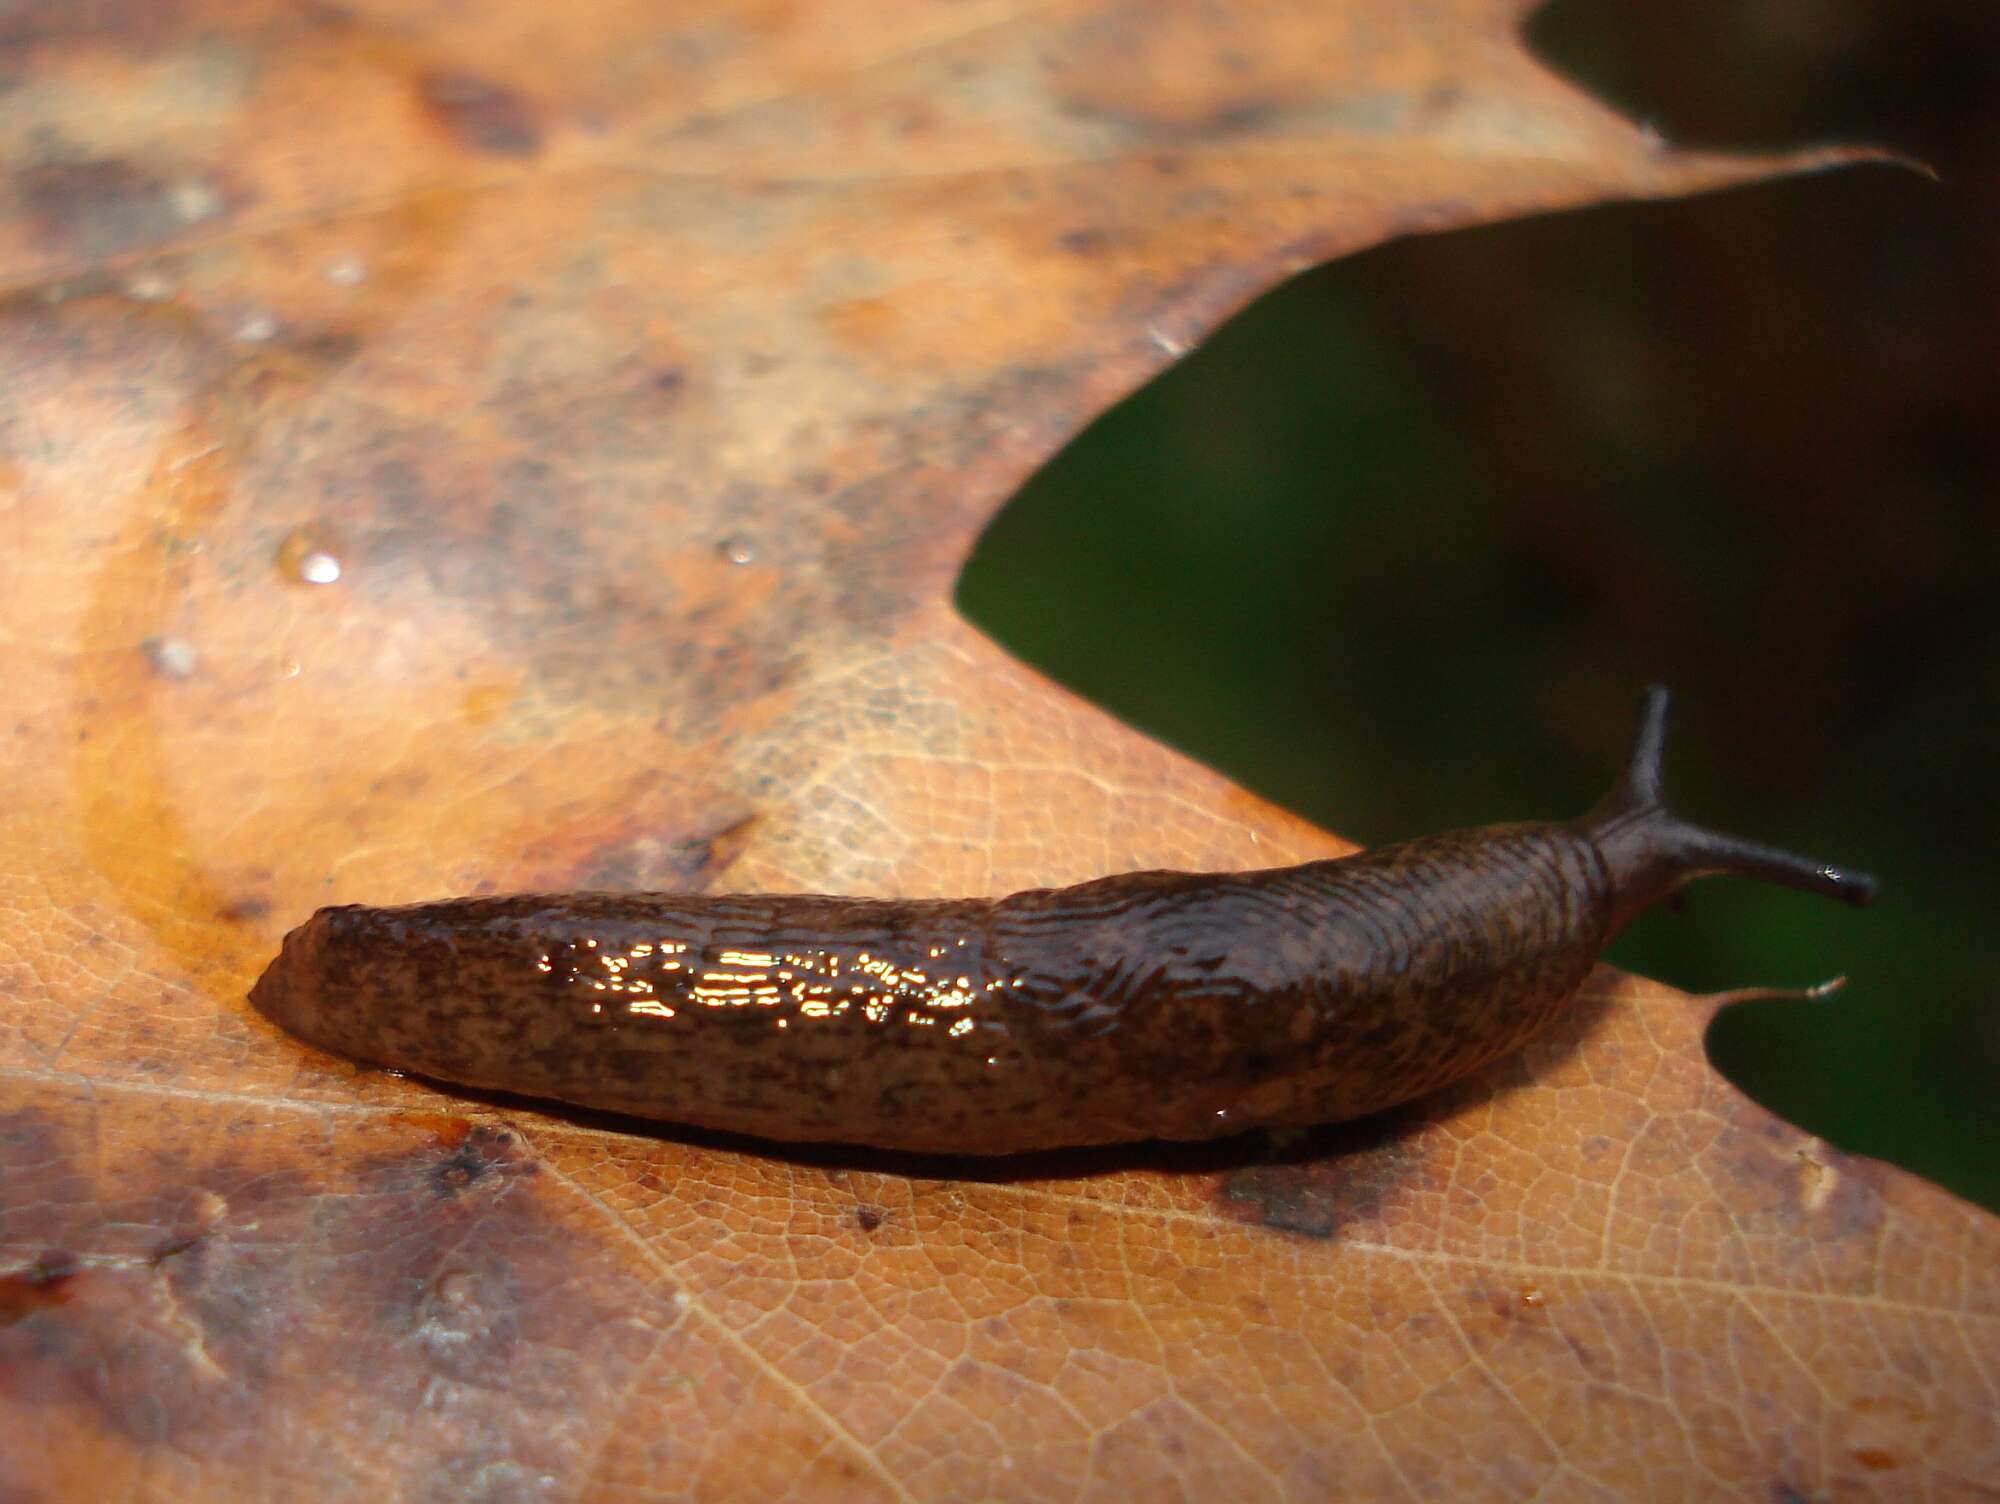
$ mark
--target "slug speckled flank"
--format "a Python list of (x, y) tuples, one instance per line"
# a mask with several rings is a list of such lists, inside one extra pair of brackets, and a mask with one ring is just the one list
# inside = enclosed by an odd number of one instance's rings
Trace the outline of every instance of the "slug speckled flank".
[(1737, 873), (1865, 904), (1875, 891), (1871, 878), (1684, 824), (1663, 807), (1659, 780), (1669, 695), (1649, 690), (1632, 762), (1613, 791), (1580, 821), (1494, 825), (1287, 868), (1233, 873), (1140, 872), (994, 899), (900, 901), (811, 895), (585, 894), (471, 898), (391, 908), (325, 907), (291, 934), (250, 995), (257, 1008), (302, 1039), (335, 1053), (443, 1080), (779, 1140), (843, 1142), (906, 1150), (988, 1154), (1147, 1139), (1204, 1139), (1256, 1127), (1304, 1125), (1358, 1117), (1431, 1092), (1514, 1050), (1549, 1026), (1573, 1000), (1602, 947), (1640, 911), (1704, 874)]

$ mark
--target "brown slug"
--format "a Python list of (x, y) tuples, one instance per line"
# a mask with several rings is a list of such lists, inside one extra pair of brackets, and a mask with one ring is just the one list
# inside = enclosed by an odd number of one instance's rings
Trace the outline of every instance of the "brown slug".
[(1659, 781), (1669, 695), (1649, 690), (1631, 763), (1612, 792), (1581, 820), (1482, 827), (1286, 868), (1232, 873), (1139, 872), (986, 900), (886, 900), (812, 895), (607, 893), (470, 898), (389, 908), (328, 907), (291, 932), (250, 995), (255, 1006), (304, 1041), (346, 1056), (447, 1081), (778, 1140), (842, 1142), (905, 1150), (990, 1154), (1157, 1138), (1182, 1140), (1355, 1118), (1428, 1093), (1519, 1047), (1554, 1022), (1575, 997), (1602, 947), (1638, 913), (1693, 878), (1722, 872), (1760, 878), (1859, 904), (1874, 896), (1871, 878), (1687, 825), (1665, 810)]

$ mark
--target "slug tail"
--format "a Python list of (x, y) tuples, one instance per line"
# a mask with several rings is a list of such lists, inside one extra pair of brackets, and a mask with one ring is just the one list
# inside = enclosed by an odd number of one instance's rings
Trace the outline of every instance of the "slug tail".
[(1653, 685), (1645, 692), (1633, 753), (1617, 784), (1578, 825), (1601, 852), (1610, 874), (1615, 929), (1693, 879), (1713, 875), (1736, 875), (1767, 881), (1858, 905), (1870, 903), (1878, 891), (1873, 877), (1753, 841), (1705, 829), (1680, 819), (1665, 806), (1663, 790), (1663, 762), (1671, 696), (1664, 686)]

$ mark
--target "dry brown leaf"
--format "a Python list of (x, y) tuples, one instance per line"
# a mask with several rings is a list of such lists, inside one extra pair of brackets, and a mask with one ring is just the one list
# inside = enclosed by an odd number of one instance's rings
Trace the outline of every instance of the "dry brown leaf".
[(1125, 730), (1010, 661), (951, 613), (950, 583), (981, 521), (1066, 435), (1280, 275), (1391, 235), (1624, 196), (1678, 193), (1811, 163), (1676, 154), (1542, 70), (1519, 45), (1513, 0), (1272, 4), (539, 0), (29, 0), (0, 12), (0, 505), (0, 724), (10, 736), (0, 886), (0, 1498), (247, 1498), (1978, 1498), (2000, 1472), (1995, 1221), (1900, 1173), (1833, 1152), (1744, 1102), (1703, 1063), (1704, 1006), (1607, 972), (1569, 1031), (1415, 1114), (1301, 1141), (1037, 1160), (985, 1181), (879, 1156), (790, 1155), (458, 1099), (310, 1053), (247, 1011), (243, 993), (286, 929), (320, 903), (533, 887), (636, 886), (978, 894), (1144, 866), (1231, 867), (1329, 854), (1338, 844)]

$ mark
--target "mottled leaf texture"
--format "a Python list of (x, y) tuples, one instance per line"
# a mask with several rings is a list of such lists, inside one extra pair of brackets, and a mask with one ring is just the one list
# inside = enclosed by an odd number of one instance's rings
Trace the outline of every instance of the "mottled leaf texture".
[(995, 1169), (731, 1143), (454, 1096), (311, 1053), (248, 1011), (243, 994), (286, 930), (318, 905), (524, 888), (643, 887), (970, 895), (1148, 866), (1237, 867), (1330, 853), (1340, 845), (1122, 728), (1013, 663), (952, 614), (949, 588), (979, 525), (1080, 424), (1282, 275), (1389, 236), (1619, 197), (1672, 194), (1835, 160), (1678, 154), (1546, 72), (1520, 45), (1515, 0), (1074, 0), (17, 0), (0, 7), (0, 735), (0, 1499), (77, 1499), (1975, 1499), (2000, 1479), (2000, 1241), (1993, 1220), (1908, 1176), (1834, 1152), (1748, 1105), (1703, 1064), (1704, 1005), (1605, 971), (1569, 1031), (1419, 1111), (1293, 1141), (1056, 1157)]

